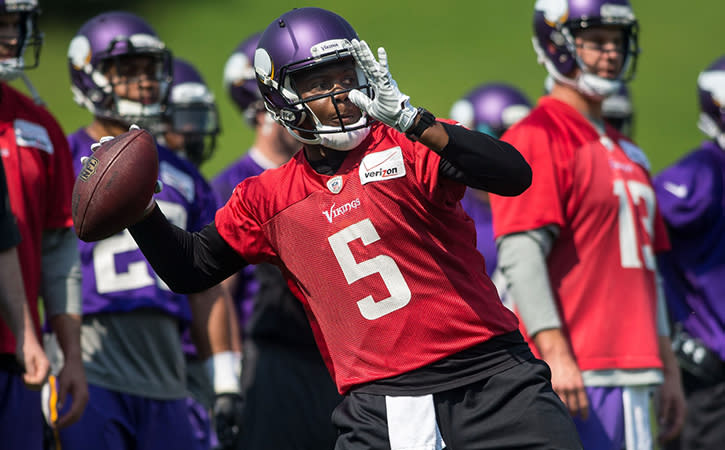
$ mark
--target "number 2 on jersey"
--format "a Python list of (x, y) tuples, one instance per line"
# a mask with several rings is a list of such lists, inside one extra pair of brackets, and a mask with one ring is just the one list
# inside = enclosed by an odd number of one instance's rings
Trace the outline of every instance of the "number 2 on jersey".
[(614, 193), (619, 199), (619, 236), (621, 263), (623, 268), (642, 268), (642, 261), (639, 256), (639, 248), (641, 247), (645, 267), (650, 270), (655, 270), (656, 266), (652, 247), (648, 244), (638, 245), (637, 230), (634, 214), (628, 199), (630, 195), (636, 208), (643, 200), (646, 210), (646, 216), (639, 217), (646, 232), (649, 237), (649, 241), (652, 242), (653, 232), (653, 223), (655, 215), (655, 196), (651, 187), (646, 184), (632, 180), (626, 181), (619, 179), (614, 181)]
[(358, 263), (352, 253), (348, 244), (357, 239), (361, 239), (363, 245), (368, 245), (381, 239), (370, 219), (365, 219), (334, 234), (328, 238), (331, 247), (348, 283), (351, 284), (365, 277), (379, 273), (390, 294), (389, 297), (376, 302), (370, 294), (356, 303), (363, 317), (369, 320), (374, 320), (399, 309), (408, 304), (411, 298), (411, 292), (400, 270), (391, 256), (381, 255)]

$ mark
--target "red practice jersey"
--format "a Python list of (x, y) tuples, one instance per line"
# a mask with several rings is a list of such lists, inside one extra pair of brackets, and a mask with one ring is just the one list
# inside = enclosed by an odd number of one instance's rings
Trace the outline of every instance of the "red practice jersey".
[(300, 151), (288, 164), (242, 182), (216, 217), (216, 225), (222, 237), (250, 263), (268, 261), (281, 265), (294, 291), (301, 297), (321, 351), (341, 393), (356, 385), (401, 374), (421, 367), (502, 334), (518, 329), (516, 318), (500, 302), (495, 288), (485, 273), (484, 259), (476, 249), (475, 226), (459, 204), (466, 186), (439, 176), (440, 157), (422, 144), (410, 142), (403, 134), (377, 122), (362, 145), (352, 150), (334, 176), (317, 174)]
[[(39, 323), (37, 303), (41, 281), (41, 238), (44, 230), (72, 227), (71, 206), (71, 196), (74, 180), (69, 148), (61, 128), (47, 110), (34, 104), (30, 99), (6, 84), (0, 82), (0, 151), (5, 167), (11, 207), (16, 217), (22, 240), (18, 247), (19, 256), (29, 308), (37, 329)], [(15, 353), (15, 341), (7, 325), (0, 318), (0, 353)]]
[(555, 224), (560, 231), (547, 260), (550, 280), (563, 322), (563, 330), (570, 342), (581, 370), (658, 368), (662, 366), (659, 356), (656, 321), (655, 253), (669, 247), (665, 226), (658, 209), (643, 153), (630, 141), (609, 126), (604, 137), (577, 111), (567, 104), (550, 97), (544, 97), (530, 114), (502, 137), (519, 150), (531, 166), (533, 173), (532, 186), (521, 196), (507, 198), (491, 195), (495, 237)]

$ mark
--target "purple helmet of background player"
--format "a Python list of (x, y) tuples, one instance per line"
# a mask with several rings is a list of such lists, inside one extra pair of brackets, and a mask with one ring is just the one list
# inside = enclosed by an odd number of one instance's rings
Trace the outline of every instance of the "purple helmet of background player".
[[(628, 81), (634, 76), (639, 49), (638, 44), (638, 23), (628, 0), (536, 0), (533, 23), (534, 31), (533, 43), (540, 63), (544, 64), (548, 72), (555, 80), (569, 85), (586, 95), (594, 97), (605, 97), (616, 92), (622, 83)], [(624, 63), (617, 79), (607, 79), (590, 72), (577, 55), (575, 35), (579, 30), (597, 26), (620, 27), (624, 33), (623, 38)], [(577, 67), (581, 72), (574, 78), (570, 78)]]
[(617, 92), (605, 98), (602, 104), (602, 116), (605, 121), (626, 136), (633, 137), (634, 129), (634, 109), (629, 90), (625, 84), (622, 84)]
[[(353, 125), (324, 126), (305, 104), (312, 99), (302, 100), (295, 88), (292, 78), (297, 72), (311, 70), (323, 65), (352, 57), (349, 49), (351, 39), (358, 39), (357, 33), (344, 18), (327, 10), (309, 7), (296, 9), (283, 14), (268, 26), (260, 38), (255, 54), (254, 65), (260, 91), (267, 108), (276, 120), (288, 129), (299, 141), (309, 144), (320, 144), (329, 148), (347, 150), (356, 147), (369, 133), (369, 119), (365, 114)], [(370, 95), (363, 72), (357, 69), (358, 87)], [(301, 128), (303, 123), (309, 116), (316, 126), (310, 129)], [(303, 137), (293, 130), (313, 134), (313, 139)], [(346, 91), (336, 91), (335, 96)], [(333, 96), (332, 92), (323, 96)]]
[[(0, 14), (19, 14), (17, 34), (8, 38), (17, 39), (17, 44), (13, 46), (15, 51), (12, 55), (0, 60), (0, 80), (10, 81), (21, 75), (23, 70), (37, 67), (43, 39), (43, 35), (39, 32), (37, 21), (40, 11), (37, 0), (0, 0)], [(0, 36), (0, 41), (3, 41), (9, 37)]]
[(450, 113), (450, 118), (459, 122), (468, 128), (483, 132), (498, 138), (512, 125), (527, 115), (531, 109), (531, 104), (527, 97), (519, 90), (509, 85), (502, 83), (487, 83), (478, 86), (461, 99), (454, 103)]
[(253, 63), (255, 50), (261, 36), (261, 32), (252, 35), (239, 44), (227, 61), (224, 68), (223, 83), (232, 100), (242, 113), (249, 126), (254, 126), (257, 112), (264, 109), (264, 103), (257, 82)]
[[(97, 116), (117, 120), (126, 123), (137, 122), (144, 124), (158, 121), (165, 107), (171, 76), (171, 54), (150, 25), (138, 16), (125, 12), (116, 11), (100, 14), (86, 22), (71, 41), (68, 52), (69, 69), (74, 100)], [(159, 83), (159, 100), (150, 104), (144, 104), (119, 97), (114, 94), (111, 82), (105, 74), (113, 64), (120, 65), (122, 57), (145, 55), (154, 57), (155, 69), (155, 78)]]
[(700, 108), (700, 115), (698, 123), (699, 129), (709, 136), (717, 141), (721, 148), (725, 149), (725, 56), (718, 59), (702, 72), (698, 75), (697, 85)]
[(167, 109), (164, 116), (167, 130), (184, 136), (184, 154), (197, 166), (210, 158), (216, 146), (216, 138), (220, 131), (219, 116), (214, 96), (196, 68), (188, 62), (178, 58), (173, 59), (173, 76)]

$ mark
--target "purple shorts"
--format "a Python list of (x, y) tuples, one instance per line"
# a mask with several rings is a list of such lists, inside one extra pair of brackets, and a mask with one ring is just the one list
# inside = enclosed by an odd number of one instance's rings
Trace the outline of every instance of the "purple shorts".
[(40, 391), (29, 391), (24, 384), (21, 375), (2, 370), (0, 370), (0, 444), (4, 450), (43, 450), (43, 419), (41, 408)]
[(189, 419), (186, 399), (170, 400), (157, 400), (113, 391), (89, 384), (89, 402), (80, 420), (59, 432), (62, 448), (78, 450), (94, 450), (98, 449), (117, 450), (133, 449), (138, 450), (155, 450), (164, 448), (184, 450), (203, 450), (194, 434)]
[(651, 387), (642, 386), (626, 388), (622, 387), (586, 387), (590, 406), (588, 419), (585, 421), (577, 417), (573, 418), (584, 449), (591, 450), (611, 450), (651, 448), (657, 431), (653, 419), (653, 412), (651, 395)]

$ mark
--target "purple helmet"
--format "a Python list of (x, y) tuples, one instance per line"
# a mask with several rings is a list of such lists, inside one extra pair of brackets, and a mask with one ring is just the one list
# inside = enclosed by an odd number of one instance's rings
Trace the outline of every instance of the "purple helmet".
[[(254, 64), (259, 88), (266, 107), (277, 121), (283, 125), (299, 140), (305, 143), (324, 145), (328, 147), (343, 150), (363, 139), (369, 131), (369, 120), (364, 114), (360, 121), (352, 125), (330, 126), (323, 125), (307, 106), (307, 100), (302, 100), (295, 88), (292, 77), (296, 72), (311, 70), (329, 63), (352, 57), (349, 49), (351, 39), (358, 39), (357, 33), (345, 19), (335, 13), (319, 8), (308, 7), (296, 9), (283, 14), (268, 26), (261, 36), (255, 53)], [(358, 88), (370, 94), (364, 74), (358, 68), (357, 75)], [(302, 123), (309, 116), (314, 121), (315, 127), (311, 129), (301, 128)], [(291, 130), (297, 130), (315, 135), (315, 139), (306, 139)], [(335, 91), (322, 97), (337, 95), (347, 91)]]
[(257, 84), (253, 63), (255, 50), (261, 36), (261, 32), (252, 35), (240, 43), (227, 61), (224, 68), (224, 86), (233, 101), (242, 113), (245, 119), (250, 125), (254, 125), (256, 113), (264, 108), (264, 103)]
[(617, 92), (605, 98), (602, 104), (602, 115), (604, 120), (623, 134), (632, 138), (634, 129), (634, 110), (629, 91), (626, 85), (622, 84)]
[[(141, 18), (130, 13), (116, 11), (100, 14), (86, 22), (71, 41), (68, 52), (69, 68), (74, 100), (97, 116), (117, 120), (126, 123), (137, 122), (145, 124), (157, 122), (165, 108), (171, 76), (171, 55), (168, 49), (148, 23)], [(115, 65), (117, 71), (122, 70), (123, 62), (121, 58), (140, 55), (153, 57), (153, 79), (159, 83), (159, 99), (150, 104), (130, 100), (116, 95), (111, 82), (106, 75), (107, 71)]]
[(710, 137), (716, 139), (722, 148), (725, 149), (725, 56), (722, 56), (714, 62), (698, 76), (697, 84), (700, 109), (700, 115), (698, 123), (700, 130)]
[(171, 86), (168, 104), (165, 114), (166, 130), (184, 135), (184, 145), (183, 152), (197, 167), (210, 158), (216, 146), (216, 138), (220, 131), (218, 112), (213, 93), (209, 89), (198, 70), (188, 62), (176, 57), (173, 61), (173, 82)]
[[(14, 55), (0, 60), (0, 80), (10, 81), (21, 75), (23, 70), (38, 67), (39, 55), (43, 40), (43, 36), (38, 29), (37, 22), (40, 11), (37, 0), (0, 0), (0, 14), (19, 14), (19, 20), (17, 26), (17, 34), (10, 36), (0, 36), (0, 41), (7, 39), (17, 39)], [(25, 59), (30, 56), (29, 60)]]
[(450, 113), (450, 117), (468, 128), (477, 130), (498, 138), (512, 125), (527, 115), (531, 109), (531, 104), (527, 97), (519, 90), (509, 85), (502, 83), (488, 83), (480, 85), (454, 104)]
[[(634, 76), (639, 49), (638, 44), (638, 23), (628, 0), (536, 0), (533, 23), (534, 31), (533, 44), (540, 62), (544, 64), (549, 74), (556, 80), (574, 87), (585, 95), (601, 97), (605, 97), (617, 91), (621, 83), (628, 81)], [(624, 63), (618, 78), (614, 80), (603, 78), (589, 72), (578, 56), (575, 41), (575, 33), (579, 30), (598, 26), (609, 26), (620, 27), (624, 33)], [(577, 67), (581, 72), (575, 80), (569, 76)]]

